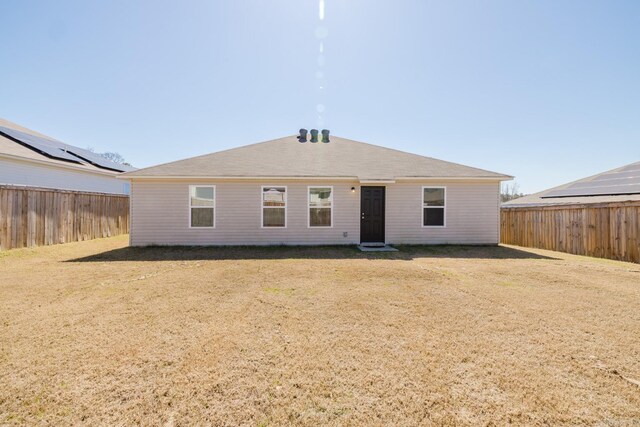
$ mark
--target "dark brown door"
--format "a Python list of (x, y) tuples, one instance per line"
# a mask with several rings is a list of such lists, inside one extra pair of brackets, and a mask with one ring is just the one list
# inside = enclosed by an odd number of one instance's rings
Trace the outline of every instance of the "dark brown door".
[(362, 186), (361, 189), (361, 243), (369, 243), (376, 242), (385, 243), (385, 187)]

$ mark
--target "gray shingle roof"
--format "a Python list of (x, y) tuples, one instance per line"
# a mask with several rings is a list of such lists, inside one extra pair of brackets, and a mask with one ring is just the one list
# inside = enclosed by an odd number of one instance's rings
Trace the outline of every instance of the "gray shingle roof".
[[(640, 193), (634, 194), (602, 195), (582, 196), (560, 197), (548, 197), (559, 190), (564, 190), (577, 183), (590, 183), (593, 181), (606, 183), (605, 176), (626, 169), (640, 169), (640, 162), (636, 162), (575, 181), (571, 182), (552, 188), (530, 195), (525, 196), (502, 204), (504, 208), (557, 206), (566, 205), (584, 204), (615, 203), (633, 201), (640, 201)], [(640, 175), (633, 181), (634, 182), (640, 182)]]
[(121, 175), (125, 177), (223, 177), (227, 178), (274, 177), (292, 178), (311, 177), (333, 177), (356, 178), (362, 180), (392, 180), (398, 178), (423, 178), (434, 177), (511, 179), (510, 176), (383, 147), (332, 136), (330, 143), (300, 143), (295, 135), (282, 138), (173, 162), (142, 169)]

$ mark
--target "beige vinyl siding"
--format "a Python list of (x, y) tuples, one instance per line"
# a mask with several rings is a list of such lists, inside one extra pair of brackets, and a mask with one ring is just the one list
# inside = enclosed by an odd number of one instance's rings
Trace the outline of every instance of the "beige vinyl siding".
[[(298, 182), (268, 181), (243, 182), (223, 181), (193, 181), (183, 182), (134, 180), (132, 184), (131, 215), (131, 244), (135, 246), (156, 244), (169, 245), (267, 245), (354, 244), (359, 242), (359, 193), (349, 190), (358, 183), (311, 181)], [(215, 228), (189, 228), (189, 185), (216, 185)], [(261, 228), (261, 185), (287, 186), (287, 228)], [(308, 189), (309, 185), (334, 186), (334, 223), (332, 228), (308, 228)], [(346, 231), (347, 237), (342, 236)]]
[(0, 184), (39, 187), (57, 189), (94, 192), (124, 194), (124, 185), (127, 181), (116, 179), (116, 174), (110, 175), (100, 174), (52, 166), (43, 165), (28, 161), (9, 159), (0, 159)]
[[(212, 180), (183, 181), (133, 180), (131, 206), (131, 244), (135, 246), (156, 244), (167, 245), (269, 245), (358, 244), (360, 236), (360, 186), (359, 182), (295, 181), (234, 181)], [(394, 244), (497, 244), (499, 240), (499, 183), (447, 181), (386, 184), (386, 242)], [(189, 228), (189, 185), (216, 185), (215, 229)], [(287, 228), (261, 228), (261, 185), (287, 186)], [(333, 228), (308, 228), (308, 186), (334, 186)], [(424, 185), (446, 186), (446, 228), (422, 228), (422, 189)], [(353, 194), (350, 187), (355, 187)]]
[[(387, 186), (386, 203), (386, 239), (388, 243), (423, 244), (497, 244), (499, 240), (499, 183), (440, 181), (436, 182), (395, 183)], [(422, 186), (446, 187), (445, 227), (422, 228)]]

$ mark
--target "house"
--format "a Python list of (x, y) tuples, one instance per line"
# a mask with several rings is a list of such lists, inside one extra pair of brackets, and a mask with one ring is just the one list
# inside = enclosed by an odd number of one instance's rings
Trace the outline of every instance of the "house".
[(636, 262), (640, 262), (640, 162), (637, 162), (507, 202), (502, 205), (501, 235), (503, 243), (554, 250), (576, 254)]
[(129, 184), (116, 179), (117, 175), (122, 172), (136, 170), (129, 166), (112, 162), (101, 156), (88, 150), (69, 145), (6, 120), (0, 118), (0, 185), (38, 187), (54, 189), (119, 194), (129, 194)]
[(129, 172), (120, 176), (131, 181), (131, 245), (248, 245), (385, 244), (497, 244), (499, 240), (499, 183), (513, 177), (338, 137), (329, 137), (329, 131), (323, 131), (321, 141), (316, 130), (312, 130), (310, 139), (303, 128), (300, 134)]

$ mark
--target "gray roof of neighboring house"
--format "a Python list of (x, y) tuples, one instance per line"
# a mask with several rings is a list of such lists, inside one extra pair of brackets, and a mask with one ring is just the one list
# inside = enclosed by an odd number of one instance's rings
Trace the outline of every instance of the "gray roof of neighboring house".
[[(89, 172), (106, 173), (115, 175), (125, 171), (132, 171), (136, 168), (112, 162), (86, 150), (62, 142), (4, 119), (0, 118), (0, 152), (0, 156), (19, 158), (30, 161), (43, 162), (55, 166), (71, 167)], [(51, 150), (75, 151), (80, 155), (93, 161), (99, 161), (101, 166), (97, 166), (89, 161), (69, 153), (64, 153), (64, 157), (74, 160), (66, 160), (49, 156), (34, 148), (30, 148), (27, 139), (39, 142), (41, 147)], [(20, 144), (14, 139), (21, 140)]]
[[(640, 162), (636, 162), (595, 175), (565, 184), (503, 203), (502, 206), (508, 208), (568, 205), (583, 204), (616, 203), (634, 201), (640, 201), (640, 190), (636, 190), (640, 182)], [(554, 195), (571, 194), (571, 189), (578, 189), (580, 193), (586, 193), (592, 190), (593, 195), (584, 194), (575, 196), (553, 197)], [(615, 189), (611, 192), (621, 193), (626, 192), (625, 187), (629, 187), (628, 194), (601, 194), (610, 189)], [(625, 176), (625, 181), (617, 177), (621, 175)]]
[(124, 177), (220, 177), (228, 178), (279, 177), (287, 178), (316, 177), (355, 178), (362, 180), (392, 180), (396, 178), (422, 178), (437, 177), (466, 178), (486, 178), (500, 180), (509, 180), (511, 176), (369, 144), (332, 136), (329, 143), (299, 142), (296, 135), (282, 138), (141, 169), (122, 175)]

